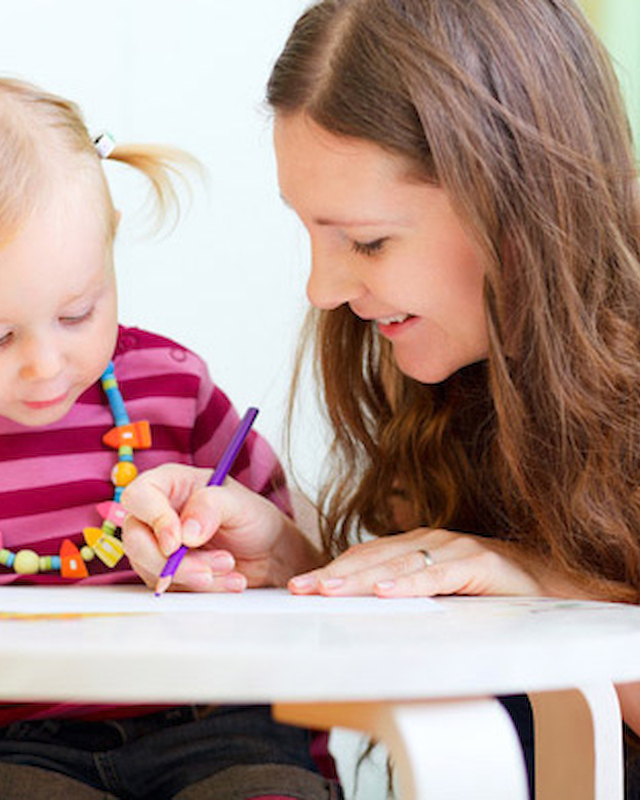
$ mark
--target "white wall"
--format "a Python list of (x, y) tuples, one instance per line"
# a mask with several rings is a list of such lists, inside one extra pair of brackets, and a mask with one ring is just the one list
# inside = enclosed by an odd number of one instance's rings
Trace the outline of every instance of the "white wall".
[[(210, 180), (206, 189), (195, 179), (193, 203), (174, 233), (162, 239), (144, 239), (145, 217), (138, 210), (146, 195), (146, 184), (121, 165), (106, 165), (116, 201), (124, 214), (116, 252), (122, 322), (144, 326), (173, 337), (205, 356), (213, 375), (242, 412), (250, 404), (262, 408), (257, 426), (281, 453), (281, 427), (293, 348), (305, 305), (304, 284), (308, 260), (306, 240), (298, 222), (279, 200), (271, 142), (271, 123), (262, 101), (268, 73), (294, 21), (306, 4), (305, 0), (114, 0), (104, 3), (81, 0), (2, 0), (0, 7), (0, 71), (31, 80), (80, 104), (91, 131), (110, 130), (117, 140), (169, 143), (189, 150), (206, 165)], [(314, 467), (319, 442), (309, 447), (316, 418), (298, 427), (294, 458), (303, 472)]]

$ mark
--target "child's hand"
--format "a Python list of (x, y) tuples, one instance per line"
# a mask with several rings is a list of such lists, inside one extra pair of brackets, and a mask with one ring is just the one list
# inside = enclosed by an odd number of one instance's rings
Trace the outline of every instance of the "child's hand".
[(321, 561), (317, 553), (288, 517), (269, 501), (229, 478), (222, 487), (207, 487), (211, 471), (180, 465), (165, 465), (145, 472), (129, 485), (122, 496), (121, 502), (129, 513), (123, 527), (123, 543), (132, 566), (150, 588), (154, 588), (168, 556), (183, 543), (191, 549), (182, 560), (171, 587), (198, 591), (241, 591), (248, 586), (282, 586), (297, 571), (318, 565)]
[(461, 594), (472, 595), (535, 595), (546, 594), (541, 583), (513, 557), (514, 552), (504, 542), (449, 531), (421, 528), (402, 534), (391, 535), (353, 546), (324, 568), (297, 576), (289, 582), (290, 591), (297, 594), (320, 594), (330, 596), (361, 595), (376, 595), (383, 597), (427, 596)]

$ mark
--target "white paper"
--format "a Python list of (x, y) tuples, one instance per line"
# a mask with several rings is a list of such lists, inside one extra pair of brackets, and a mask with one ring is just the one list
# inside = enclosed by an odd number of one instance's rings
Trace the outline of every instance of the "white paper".
[(442, 610), (437, 601), (427, 598), (380, 599), (375, 597), (357, 597), (329, 598), (317, 596), (295, 596), (283, 589), (252, 589), (242, 593), (216, 594), (177, 592), (168, 592), (159, 597), (144, 586), (115, 585), (98, 587), (84, 586), (55, 587), (49, 586), (0, 586), (0, 614), (117, 614), (194, 612), (269, 613), (349, 613), (384, 614), (404, 612), (425, 613)]

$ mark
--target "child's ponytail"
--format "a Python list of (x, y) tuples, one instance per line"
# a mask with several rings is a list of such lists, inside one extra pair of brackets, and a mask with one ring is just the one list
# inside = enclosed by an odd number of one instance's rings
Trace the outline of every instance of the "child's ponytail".
[(107, 160), (125, 164), (139, 171), (148, 179), (155, 202), (155, 216), (153, 230), (157, 231), (169, 222), (169, 230), (173, 229), (180, 218), (181, 208), (179, 185), (186, 189), (188, 196), (190, 188), (185, 176), (186, 171), (195, 171), (200, 177), (205, 173), (202, 164), (193, 156), (183, 150), (166, 145), (135, 144), (126, 143), (115, 145)]

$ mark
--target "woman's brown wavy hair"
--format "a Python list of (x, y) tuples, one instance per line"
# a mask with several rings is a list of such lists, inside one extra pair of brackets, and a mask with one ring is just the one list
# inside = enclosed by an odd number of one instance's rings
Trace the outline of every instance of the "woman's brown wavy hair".
[(468, 366), (440, 385), (423, 385), (399, 373), (387, 343), (346, 307), (311, 314), (325, 407), (334, 431), (332, 476), (319, 498), (325, 535), (334, 552), (345, 548), (354, 531), (381, 535), (397, 530), (397, 496), (410, 508), (409, 524), (443, 527), (497, 536), (520, 544), (523, 554), (553, 563), (598, 597), (640, 601), (640, 217), (631, 136), (617, 82), (606, 54), (571, 0), (322, 0), (300, 17), (274, 68), (268, 86), (268, 102), (277, 114), (304, 113), (333, 134), (367, 140), (407, 159), (418, 179), (436, 182), (448, 192), (460, 216), (481, 247), (486, 261), (485, 306), (491, 347), (486, 363)]

